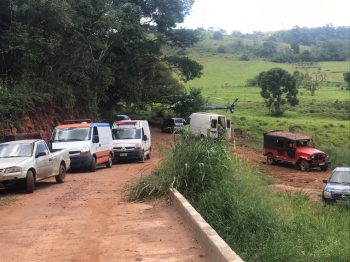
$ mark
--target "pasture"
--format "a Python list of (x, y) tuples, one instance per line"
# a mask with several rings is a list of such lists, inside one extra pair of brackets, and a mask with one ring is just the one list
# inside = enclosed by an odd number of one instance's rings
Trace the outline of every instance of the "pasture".
[(233, 119), (234, 128), (242, 130), (244, 132), (250, 131), (255, 139), (260, 143), (262, 139), (262, 132), (267, 130), (278, 129), (287, 130), (306, 133), (316, 138), (319, 144), (350, 147), (350, 91), (344, 88), (345, 84), (342, 74), (348, 69), (348, 62), (325, 62), (317, 64), (327, 75), (327, 79), (331, 79), (331, 82), (327, 82), (317, 90), (314, 96), (311, 96), (309, 91), (304, 88), (299, 88), (298, 97), (300, 101), (296, 107), (284, 106), (285, 113), (283, 117), (271, 117), (263, 99), (260, 95), (260, 87), (246, 87), (245, 83), (247, 79), (256, 77), (260, 72), (268, 70), (275, 67), (280, 67), (292, 73), (295, 70), (292, 65), (286, 64), (280, 64), (263, 61), (239, 61), (220, 55), (202, 61), (204, 68), (202, 77), (187, 83), (187, 88), (194, 87), (201, 88), (204, 96), (208, 96), (211, 104), (217, 104), (224, 105), (231, 104), (235, 98), (239, 98), (234, 114), (220, 110), (213, 111), (219, 113), (224, 113)]

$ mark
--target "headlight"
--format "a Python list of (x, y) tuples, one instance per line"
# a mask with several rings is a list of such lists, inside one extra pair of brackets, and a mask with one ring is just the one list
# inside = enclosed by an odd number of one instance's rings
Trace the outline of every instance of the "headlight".
[(316, 156), (311, 156), (311, 159), (314, 159), (315, 157)]
[(90, 154), (90, 150), (88, 146), (83, 146), (80, 152), (81, 155), (88, 154)]
[(141, 144), (140, 143), (136, 143), (134, 149), (141, 149)]
[(323, 194), (324, 198), (332, 198), (331, 192), (327, 191), (324, 191)]
[(22, 168), (21, 167), (13, 166), (15, 167), (10, 167), (5, 169), (4, 173), (10, 173), (21, 172), (22, 170)]
[(328, 156), (325, 154), (323, 154), (322, 157), (325, 158)]

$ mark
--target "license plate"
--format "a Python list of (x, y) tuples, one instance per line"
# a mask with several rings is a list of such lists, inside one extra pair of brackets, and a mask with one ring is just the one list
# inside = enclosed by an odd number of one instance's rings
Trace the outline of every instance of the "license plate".
[(325, 164), (326, 163), (323, 162), (319, 163), (320, 166), (325, 165)]
[(120, 156), (127, 156), (127, 153), (120, 153)]

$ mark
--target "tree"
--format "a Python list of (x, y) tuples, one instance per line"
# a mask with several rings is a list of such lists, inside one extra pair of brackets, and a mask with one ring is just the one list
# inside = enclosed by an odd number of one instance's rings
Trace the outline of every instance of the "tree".
[(296, 106), (299, 102), (297, 97), (298, 91), (296, 87), (296, 81), (293, 76), (286, 71), (280, 68), (273, 68), (266, 72), (261, 72), (258, 76), (258, 83), (262, 90), (261, 89), (260, 95), (264, 98), (266, 105), (269, 109), (269, 113), (272, 115), (279, 116), (283, 115), (282, 106), (288, 103), (292, 106)]
[(175, 112), (177, 116), (184, 117), (184, 118), (188, 117), (191, 113), (201, 111), (202, 107), (205, 103), (206, 102), (201, 93), (201, 89), (197, 88), (192, 88), (191, 87), (189, 95), (186, 90), (183, 95), (181, 95), (179, 99), (175, 100), (173, 105), (172, 106), (173, 111)]
[(350, 91), (350, 72), (345, 73), (343, 74), (344, 78), (344, 81), (348, 83), (348, 88)]
[(321, 68), (318, 68), (318, 72), (316, 73), (312, 76), (306, 70), (305, 76), (304, 74), (303, 84), (306, 89), (310, 91), (312, 97), (313, 96), (314, 96), (316, 90), (321, 88), (321, 84), (326, 80), (326, 74), (321, 72)]
[(222, 32), (218, 31), (215, 31), (213, 34), (213, 39), (216, 40), (222, 40), (223, 39), (223, 35)]
[(299, 54), (300, 52), (299, 44), (295, 42), (294, 41), (291, 45), (291, 49), (292, 49), (294, 54)]
[(298, 89), (303, 82), (304, 78), (304, 74), (301, 72), (297, 70), (293, 72), (293, 76), (296, 81), (296, 86)]

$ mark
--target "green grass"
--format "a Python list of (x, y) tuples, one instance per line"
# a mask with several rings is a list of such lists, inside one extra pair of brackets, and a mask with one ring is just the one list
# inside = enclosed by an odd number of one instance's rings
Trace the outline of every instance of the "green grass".
[[(323, 62), (314, 64), (309, 70), (310, 74), (319, 68), (327, 74), (327, 81), (312, 97), (309, 91), (300, 87), (298, 96), (300, 103), (295, 107), (287, 106), (283, 108), (284, 116), (279, 118), (271, 117), (260, 94), (260, 87), (245, 87), (246, 80), (255, 77), (261, 72), (276, 67), (280, 67), (292, 73), (295, 69), (294, 65), (274, 63), (260, 60), (240, 61), (236, 55), (230, 54), (219, 54), (214, 51), (221, 44), (226, 44), (234, 40), (230, 37), (226, 37), (221, 42), (211, 39), (211, 33), (207, 32), (204, 41), (187, 50), (189, 57), (202, 63), (204, 67), (202, 77), (186, 83), (187, 88), (194, 87), (202, 89), (202, 94), (209, 98), (211, 104), (228, 105), (232, 103), (235, 98), (239, 98), (234, 114), (220, 110), (214, 110), (210, 112), (222, 113), (232, 117), (234, 128), (245, 132), (249, 130), (257, 143), (256, 148), (262, 147), (262, 133), (267, 130), (279, 129), (305, 133), (310, 135), (316, 140), (317, 146), (330, 147), (338, 147), (349, 160), (345, 162), (350, 166), (350, 91), (345, 88), (346, 84), (343, 78), (343, 73), (349, 71), (349, 61), (337, 62)], [(333, 161), (333, 166), (344, 162)]]
[(140, 180), (131, 188), (128, 195), (130, 200), (137, 200), (165, 195), (170, 187), (177, 188), (191, 203), (203, 217), (244, 261), (336, 261), (347, 261), (350, 256), (350, 250), (347, 246), (350, 240), (350, 209), (342, 206), (329, 206), (325, 207), (320, 203), (311, 203), (306, 194), (301, 191), (291, 194), (280, 194), (272, 191), (266, 186), (274, 182), (263, 174), (242, 162), (239, 157), (226, 148), (226, 142), (213, 140), (209, 138), (199, 139), (184, 133), (174, 141), (174, 146), (168, 151), (156, 169), (151, 175)]

